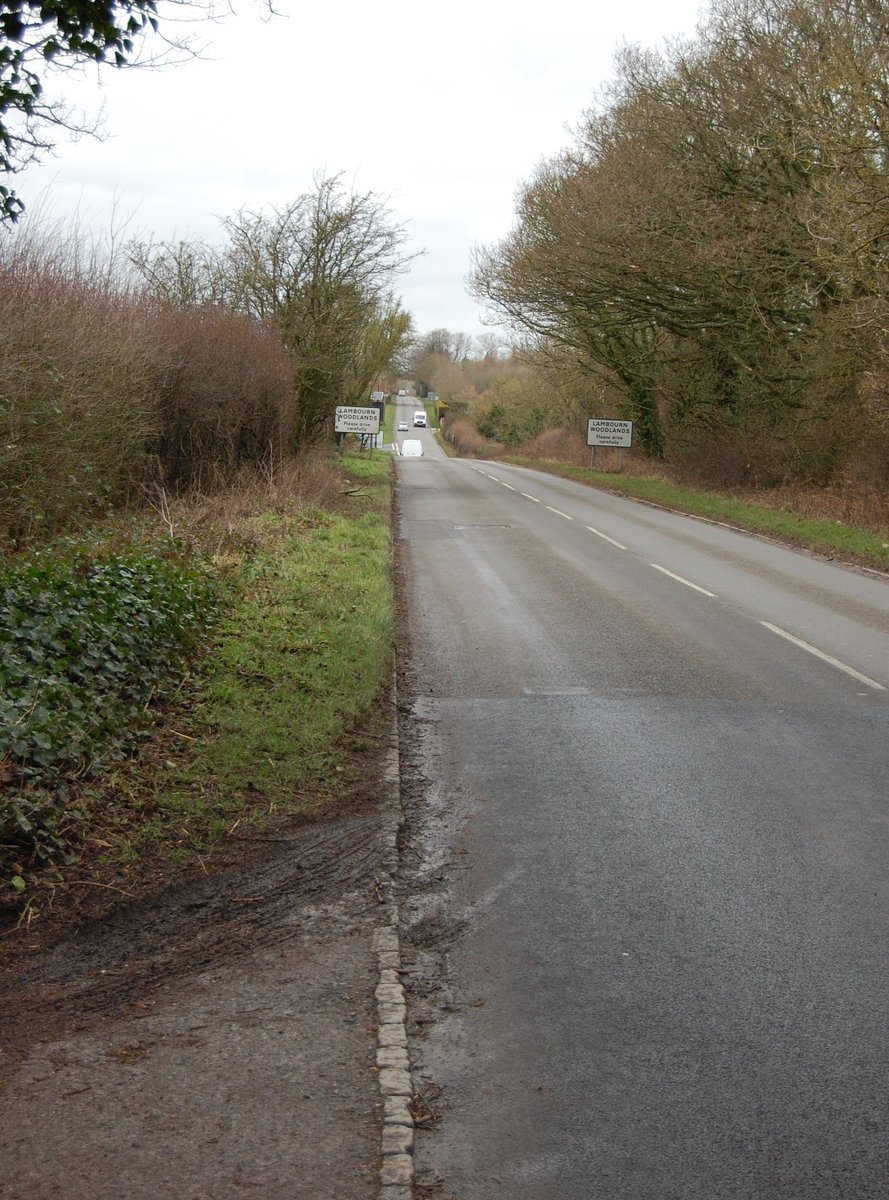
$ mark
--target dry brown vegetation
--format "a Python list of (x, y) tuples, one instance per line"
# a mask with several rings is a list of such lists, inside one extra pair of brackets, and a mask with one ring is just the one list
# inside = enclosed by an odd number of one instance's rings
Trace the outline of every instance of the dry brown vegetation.
[(363, 403), (409, 334), (410, 319), (389, 294), (390, 282), (411, 258), (400, 250), (405, 236), (375, 195), (350, 196), (335, 176), (272, 215), (243, 213), (224, 224), (231, 246), (129, 244), (123, 252), (104, 252), (82, 237), (76, 227), (56, 227), (31, 216), (21, 228), (2, 230), (0, 259), (0, 546), (13, 550), (162, 494), (227, 487), (248, 467), (275, 473), (290, 456), (329, 436), (335, 405)]
[(495, 457), (498, 453), (503, 451), (503, 446), (483, 436), (472, 421), (464, 417), (457, 417), (445, 423), (444, 436), (446, 440), (455, 450), (458, 454), (467, 457)]
[(246, 464), (266, 463), (292, 447), (288, 426), (292, 395), (290, 362), (278, 339), (260, 325), (222, 310), (179, 312), (148, 304), (131, 284), (86, 268), (75, 253), (48, 240), (3, 242), (0, 257), (0, 539), (11, 546), (65, 529), (156, 492), (201, 483), (207, 486), (229, 480)]
[[(865, 512), (889, 490), (889, 350), (886, 337), (889, 282), (886, 234), (889, 25), (886, 8), (869, 0), (749, 0), (712, 0), (694, 38), (670, 42), (660, 53), (627, 46), (616, 59), (615, 77), (578, 123), (573, 146), (542, 165), (519, 192), (515, 224), (508, 237), (478, 252), (471, 282), (476, 295), (505, 326), (557, 366), (573, 392), (587, 379), (586, 414), (633, 419), (639, 448), (679, 478), (721, 488), (827, 490), (839, 498), (855, 490)], [(504, 391), (478, 418), (479, 430), (515, 446), (522, 439), (509, 393)], [(522, 383), (526, 413), (539, 401), (538, 392)], [(553, 405), (559, 388), (549, 372)]]

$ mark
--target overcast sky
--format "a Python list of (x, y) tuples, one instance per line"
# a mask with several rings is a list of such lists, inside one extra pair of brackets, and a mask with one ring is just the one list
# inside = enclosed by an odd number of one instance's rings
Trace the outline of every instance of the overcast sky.
[(205, 57), (160, 71), (109, 71), (52, 83), (94, 114), (103, 105), (107, 141), (61, 145), (55, 157), (17, 177), (15, 187), (35, 213), (41, 206), (58, 218), (74, 214), (93, 228), (125, 227), (126, 236), (220, 240), (220, 219), (240, 209), (284, 204), (312, 187), (314, 175), (342, 173), (350, 189), (383, 195), (396, 223), (407, 226), (410, 248), (427, 252), (401, 280), (401, 295), (420, 332), (438, 327), (478, 334), (481, 314), (464, 288), (472, 247), (504, 237), (513, 222), (515, 191), (541, 160), (571, 142), (571, 130), (612, 72), (613, 53), (624, 41), (656, 46), (672, 35), (692, 35), (702, 6), (695, 0), (456, 0), (429, 7), (402, 0), (274, 1), (281, 15), (265, 20), (252, 0), (235, 0), (237, 12), (219, 24), (200, 28)]

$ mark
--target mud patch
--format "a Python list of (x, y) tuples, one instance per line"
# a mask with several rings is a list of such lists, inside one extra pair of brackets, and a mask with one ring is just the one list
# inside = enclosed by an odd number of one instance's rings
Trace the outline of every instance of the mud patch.
[(72, 1020), (80, 1020), (124, 1006), (172, 979), (195, 974), (273, 943), (283, 942), (311, 924), (314, 907), (360, 889), (361, 904), (369, 910), (376, 908), (375, 884), (382, 865), (377, 813), (342, 818), (277, 835), (273, 843), (245, 844), (245, 862), (138, 903), (121, 905), (109, 915), (90, 921), (45, 950), (30, 955), (24, 948), (0, 965), (0, 1024), (6, 1044), (39, 1036)]

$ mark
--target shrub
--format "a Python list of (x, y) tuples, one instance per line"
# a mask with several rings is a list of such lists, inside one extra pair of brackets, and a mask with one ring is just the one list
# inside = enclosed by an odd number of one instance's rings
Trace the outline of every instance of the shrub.
[(228, 482), (245, 465), (278, 460), (290, 450), (293, 441), (294, 389), (291, 362), (278, 336), (262, 325), (243, 316), (214, 309), (180, 311), (170, 310), (155, 315), (152, 330), (157, 356), (157, 437), (153, 444), (163, 484), (172, 488)]
[(467, 418), (450, 418), (444, 428), (444, 435), (446, 439), (461, 455), (481, 457), (491, 457), (502, 451), (503, 447), (484, 437)]
[(14, 235), (0, 245), (0, 536), (14, 547), (81, 526), (86, 521), (144, 499), (159, 484), (169, 489), (226, 484), (245, 465), (279, 462), (294, 444), (294, 388), (291, 362), (279, 336), (259, 321), (212, 307), (180, 310), (147, 299), (124, 273), (109, 265), (102, 271), (70, 231), (38, 231), (29, 237)]
[(69, 860), (69, 826), (76, 825), (77, 812), (71, 812), (70, 778), (90, 775), (125, 745), (144, 720), (150, 698), (175, 676), (216, 614), (215, 589), (208, 578), (185, 566), (146, 556), (110, 557), (87, 564), (75, 562), (46, 564), (36, 561), (0, 575), (0, 779), (6, 786), (0, 798), (0, 843), (32, 863)]
[(154, 359), (142, 336), (144, 312), (108, 293), (102, 285), (86, 285), (63, 264), (42, 262), (26, 254), (0, 257), (0, 485), (0, 532), (14, 542), (67, 527), (79, 515), (90, 515), (124, 503), (148, 470), (147, 444), (157, 425), (151, 394)]

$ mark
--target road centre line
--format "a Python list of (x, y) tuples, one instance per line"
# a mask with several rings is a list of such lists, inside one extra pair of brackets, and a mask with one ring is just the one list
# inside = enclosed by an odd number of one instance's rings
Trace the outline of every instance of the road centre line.
[[(858, 671), (852, 667), (783, 629), (765, 620), (760, 620), (760, 625), (872, 689), (883, 691), (887, 690), (884, 685)], [(651, 567), (680, 583), (710, 598), (718, 598), (716, 594), (655, 563), (650, 563)], [(622, 550), (627, 550), (626, 546), (591, 526), (585, 526), (588, 531)], [(518, 490), (494, 476), (477, 468), (483, 474), (513, 491)], [(546, 509), (571, 521), (575, 518), (551, 506), (546, 505)], [(539, 498), (524, 492), (518, 492), (521, 496), (536, 503), (541, 503)]]
[(761, 625), (797, 646), (869, 687), (876, 690), (887, 690), (883, 685), (861, 673), (848, 665), (784, 630), (766, 621), (760, 621)]
[(707, 596), (713, 598), (717, 598), (716, 594), (686, 579), (655, 563), (650, 563), (651, 566), (674, 580)]
[(626, 546), (591, 526), (586, 526), (587, 530), (616, 547), (623, 550), (627, 550)]

